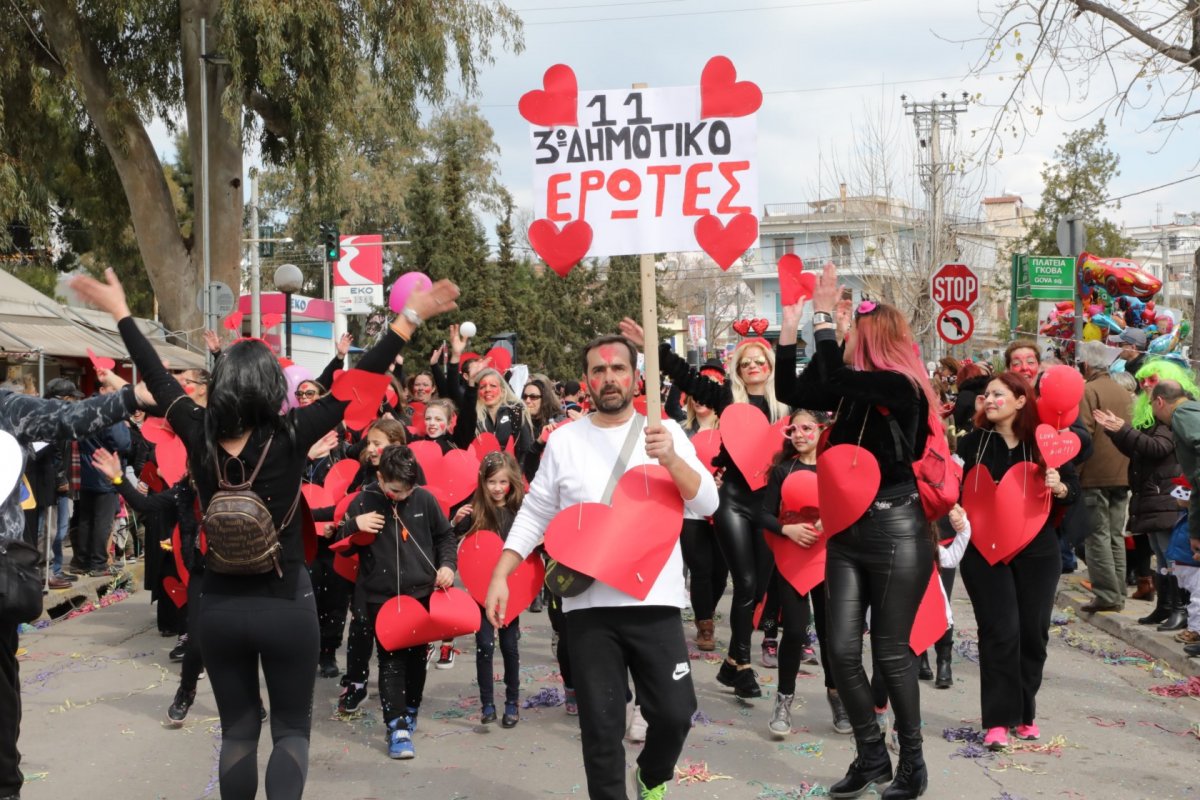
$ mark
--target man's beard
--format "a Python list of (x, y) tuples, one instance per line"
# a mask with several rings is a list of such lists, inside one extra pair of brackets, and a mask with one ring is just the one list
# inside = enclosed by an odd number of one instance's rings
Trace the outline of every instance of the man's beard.
[(604, 387), (600, 394), (591, 394), (592, 404), (596, 410), (604, 413), (613, 414), (624, 411), (632, 401), (632, 396), (621, 393), (618, 386), (616, 393), (606, 392), (609, 387)]

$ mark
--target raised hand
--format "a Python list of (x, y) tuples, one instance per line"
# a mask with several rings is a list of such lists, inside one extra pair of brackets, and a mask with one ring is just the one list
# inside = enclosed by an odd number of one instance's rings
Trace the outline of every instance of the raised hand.
[(338, 358), (343, 359), (348, 355), (350, 347), (353, 341), (352, 335), (348, 333), (344, 333), (339, 339), (336, 345), (336, 350)]
[(631, 341), (637, 348), (642, 349), (645, 343), (643, 327), (632, 318), (626, 317), (619, 323), (618, 327), (619, 333)]
[(411, 291), (405, 303), (405, 307), (416, 313), (421, 320), (427, 320), (437, 315), (458, 309), (456, 301), (461, 291), (451, 280), (444, 279), (436, 282), (428, 289), (423, 289), (416, 287)]
[(119, 456), (102, 448), (98, 448), (93, 454), (91, 460), (92, 466), (99, 472), (111, 480), (119, 477), (122, 473), (122, 468)]
[(216, 354), (220, 352), (221, 348), (221, 344), (219, 336), (214, 330), (205, 330), (203, 335), (206, 346), (210, 353)]
[(833, 314), (837, 308), (837, 304), (841, 300), (842, 290), (837, 281), (836, 266), (831, 262), (827, 262), (824, 266), (820, 277), (814, 290), (813, 301), (814, 310)]
[(123, 288), (114, 271), (109, 267), (105, 272), (105, 283), (83, 274), (70, 280), (69, 286), (84, 301), (109, 314), (117, 321), (131, 315)]

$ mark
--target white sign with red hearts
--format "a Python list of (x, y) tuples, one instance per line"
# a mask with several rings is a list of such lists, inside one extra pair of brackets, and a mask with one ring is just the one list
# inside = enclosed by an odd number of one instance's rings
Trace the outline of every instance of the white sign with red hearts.
[(566, 65), (553, 66), (544, 75), (543, 88), (526, 93), (519, 102), (520, 114), (532, 124), (536, 217), (529, 230), (530, 244), (550, 267), (563, 276), (583, 258), (703, 249), (725, 270), (758, 242), (757, 120), (763, 92), (752, 82), (738, 80), (735, 68), (727, 57), (713, 57), (702, 70), (699, 86), (639, 89), (579, 91), (574, 72)]

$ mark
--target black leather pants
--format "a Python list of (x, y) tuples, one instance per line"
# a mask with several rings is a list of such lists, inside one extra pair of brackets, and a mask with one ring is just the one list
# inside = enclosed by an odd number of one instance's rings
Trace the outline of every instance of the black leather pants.
[(914, 502), (884, 510), (873, 508), (849, 529), (833, 536), (828, 543), (825, 589), (827, 598), (828, 635), (834, 679), (859, 743), (878, 741), (880, 734), (875, 717), (871, 687), (862, 663), (862, 639), (867, 608), (871, 608), (870, 629), (873, 660), (882, 672), (896, 717), (895, 727), (902, 743), (919, 747), (921, 719), (916, 661), (908, 645), (913, 622), (934, 567), (934, 550), (920, 502)]
[(752, 492), (740, 479), (731, 479), (723, 483), (720, 490), (720, 504), (713, 518), (718, 544), (728, 567), (733, 586), (733, 594), (730, 612), (730, 642), (728, 655), (738, 664), (750, 664), (750, 644), (755, 606), (765, 593), (773, 566), (773, 560), (757, 521), (761, 504), (761, 493)]

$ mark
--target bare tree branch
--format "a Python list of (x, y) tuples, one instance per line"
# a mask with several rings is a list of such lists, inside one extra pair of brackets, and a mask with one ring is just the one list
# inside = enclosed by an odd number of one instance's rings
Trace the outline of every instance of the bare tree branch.
[(1156, 52), (1184, 64), (1190, 61), (1193, 54), (1189, 50), (1171, 45), (1150, 33), (1150, 28), (1143, 29), (1133, 22), (1129, 18), (1112, 8), (1092, 0), (1071, 0), (1078, 9), (1079, 13), (1090, 12), (1108, 20)]

